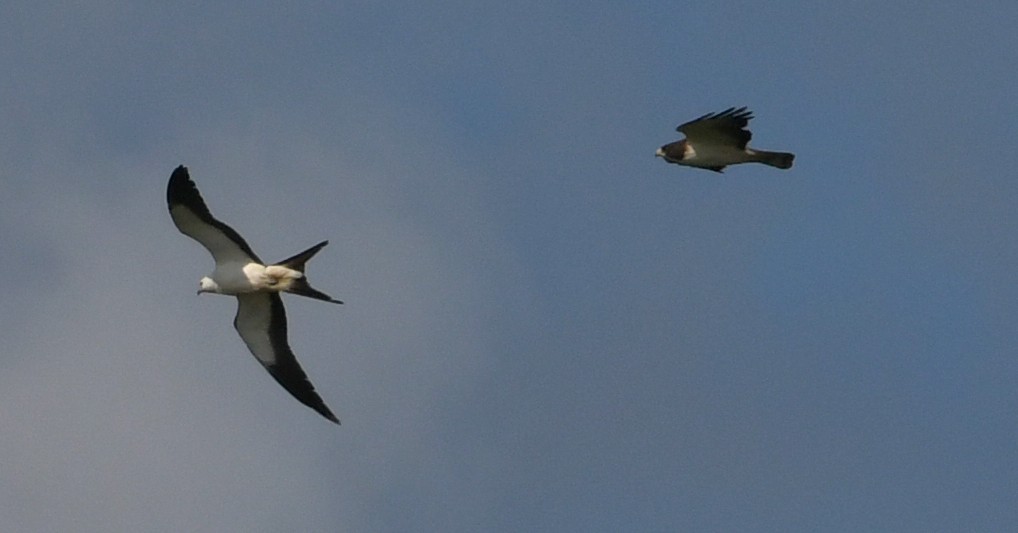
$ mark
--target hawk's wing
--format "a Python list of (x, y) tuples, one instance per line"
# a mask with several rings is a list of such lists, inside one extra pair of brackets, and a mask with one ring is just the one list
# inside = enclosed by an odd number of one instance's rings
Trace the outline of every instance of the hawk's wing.
[(285, 311), (280, 295), (276, 292), (255, 292), (238, 294), (238, 309), (234, 322), (235, 328), (253, 355), (279, 383), (299, 401), (316, 411), (331, 421), (339, 424), (339, 420), (330, 410), (316, 391), (298, 362), (287, 342), (287, 325)]
[(704, 145), (729, 145), (744, 150), (751, 137), (751, 133), (745, 129), (753, 114), (744, 107), (740, 108), (730, 108), (719, 113), (710, 113), (678, 126), (677, 131), (685, 134), (689, 143), (695, 147), (697, 144)]
[(171, 217), (180, 232), (196, 240), (212, 254), (217, 264), (225, 262), (262, 262), (242, 237), (229, 226), (213, 217), (198, 191), (196, 185), (190, 178), (187, 168), (182, 165), (173, 171), (167, 189), (167, 201)]

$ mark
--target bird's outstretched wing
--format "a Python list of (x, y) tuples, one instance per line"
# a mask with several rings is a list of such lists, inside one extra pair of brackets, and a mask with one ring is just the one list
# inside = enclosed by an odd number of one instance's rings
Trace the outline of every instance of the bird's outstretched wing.
[(745, 148), (751, 138), (751, 132), (745, 129), (753, 114), (745, 107), (737, 108), (733, 107), (718, 113), (710, 113), (680, 125), (675, 129), (686, 135), (688, 142), (695, 147), (699, 145), (725, 145), (732, 146), (741, 150)]
[(266, 369), (275, 380), (302, 403), (313, 409), (329, 420), (339, 424), (339, 420), (331, 411), (317, 393), (288, 345), (286, 315), (280, 295), (274, 292), (258, 292), (238, 294), (238, 310), (234, 322), (234, 326), (253, 355)]
[(187, 168), (181, 165), (174, 170), (170, 178), (167, 189), (167, 199), (170, 215), (180, 232), (196, 240), (212, 254), (216, 263), (233, 262), (262, 262), (247, 243), (237, 232), (227, 225), (214, 218), (200, 195), (195, 184), (190, 178)]

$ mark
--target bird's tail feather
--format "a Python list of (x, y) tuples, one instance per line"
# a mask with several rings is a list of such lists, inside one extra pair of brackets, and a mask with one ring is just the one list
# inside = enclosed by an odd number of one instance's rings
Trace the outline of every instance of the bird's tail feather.
[[(340, 304), (344, 303), (343, 302), (311, 287), (306, 275), (294, 280), (285, 290), (288, 292), (324, 301)], [(303, 273), (305, 273), (306, 263), (319, 251), (328, 244), (328, 241), (323, 241), (302, 252), (275, 264)]]
[(782, 169), (788, 169), (792, 167), (795, 154), (782, 152), (774, 152), (755, 150), (756, 160), (767, 165)]
[(318, 252), (328, 244), (328, 241), (323, 241), (300, 253), (275, 264), (284, 267), (304, 273), (306, 263)]

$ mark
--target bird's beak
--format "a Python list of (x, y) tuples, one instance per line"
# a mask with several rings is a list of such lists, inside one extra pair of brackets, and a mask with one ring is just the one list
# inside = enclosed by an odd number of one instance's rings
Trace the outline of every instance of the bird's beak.
[(664, 148), (658, 148), (654, 155), (657, 157), (664, 157), (665, 153), (663, 149)]
[(202, 294), (203, 291), (200, 288), (196, 293), (196, 295), (198, 295)]

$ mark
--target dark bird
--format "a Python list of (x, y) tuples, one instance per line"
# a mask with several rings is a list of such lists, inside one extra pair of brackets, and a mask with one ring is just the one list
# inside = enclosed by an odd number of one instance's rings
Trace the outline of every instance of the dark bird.
[(184, 166), (179, 166), (171, 175), (167, 190), (167, 200), (171, 218), (180, 232), (196, 240), (212, 254), (215, 264), (214, 273), (201, 279), (198, 293), (212, 293), (236, 296), (238, 304), (234, 327), (255, 358), (262, 364), (273, 378), (298, 400), (338, 425), (338, 420), (317, 393), (288, 345), (286, 316), (280, 293), (287, 292), (338, 304), (343, 303), (309, 286), (305, 272), (305, 264), (329, 242), (324, 241), (295, 256), (267, 266), (236, 231), (213, 217)]
[(707, 169), (721, 173), (727, 165), (756, 162), (783, 169), (788, 169), (793, 165), (794, 154), (750, 149), (747, 145), (752, 135), (746, 128), (753, 114), (745, 107), (728, 109), (719, 113), (710, 113), (678, 126), (676, 130), (684, 134), (687, 138), (661, 146), (655, 153), (669, 163)]

